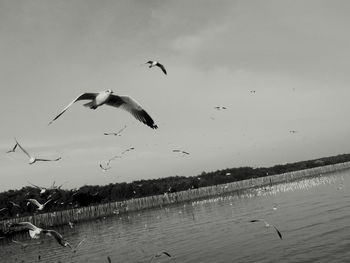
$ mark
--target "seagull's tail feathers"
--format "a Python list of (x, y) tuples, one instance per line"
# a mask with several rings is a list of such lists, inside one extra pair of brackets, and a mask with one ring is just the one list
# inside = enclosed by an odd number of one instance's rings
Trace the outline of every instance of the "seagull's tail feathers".
[(82, 105), (86, 107), (87, 107), (91, 109), (96, 109), (97, 108), (96, 104), (95, 106), (92, 100), (91, 102), (89, 102), (85, 104)]

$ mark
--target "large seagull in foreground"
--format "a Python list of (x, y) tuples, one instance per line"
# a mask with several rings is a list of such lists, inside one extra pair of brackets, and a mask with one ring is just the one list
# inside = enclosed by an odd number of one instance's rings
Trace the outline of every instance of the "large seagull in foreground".
[(67, 109), (77, 101), (82, 100), (92, 100), (89, 102), (83, 105), (91, 109), (95, 109), (104, 104), (115, 107), (123, 109), (130, 113), (137, 119), (153, 129), (157, 129), (158, 127), (150, 116), (142, 107), (137, 101), (132, 98), (128, 96), (123, 96), (113, 95), (113, 90), (108, 90), (97, 93), (84, 93), (80, 95), (69, 104), (51, 121), (50, 121), (49, 125), (54, 121), (60, 117)]

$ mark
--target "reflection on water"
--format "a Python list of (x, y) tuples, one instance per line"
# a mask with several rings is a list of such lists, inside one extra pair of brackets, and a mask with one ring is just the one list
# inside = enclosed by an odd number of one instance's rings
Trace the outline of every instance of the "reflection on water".
[[(0, 262), (107, 262), (108, 255), (112, 262), (151, 262), (190, 262), (344, 262), (350, 258), (350, 223), (349, 216), (350, 190), (350, 170), (300, 181), (248, 190), (233, 194), (150, 210), (111, 217), (86, 223), (75, 224), (72, 230), (68, 225), (57, 228), (71, 244), (75, 245), (85, 238), (85, 240), (74, 254), (68, 248), (62, 248), (50, 237), (43, 238), (44, 242), (37, 245), (38, 240), (30, 240), (29, 234), (13, 237), (18, 241), (28, 243), (25, 249), (10, 240), (0, 240)], [(249, 223), (250, 219), (264, 219), (277, 226), (284, 236), (281, 241), (272, 228), (265, 228), (263, 224)], [(172, 257), (162, 256), (154, 257), (154, 255), (163, 251), (168, 252)]]

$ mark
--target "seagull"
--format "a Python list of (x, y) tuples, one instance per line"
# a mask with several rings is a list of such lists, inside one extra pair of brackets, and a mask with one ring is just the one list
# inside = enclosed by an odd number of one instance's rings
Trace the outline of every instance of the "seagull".
[(53, 200), (51, 199), (50, 199), (43, 204), (41, 204), (35, 199), (27, 199), (28, 203), (27, 204), (28, 206), (30, 202), (31, 203), (36, 206), (38, 207), (36, 208), (40, 211), (43, 210), (47, 203), (49, 203), (49, 202)]
[(6, 153), (16, 152), (15, 151), (18, 145), (17, 143), (16, 143), (14, 147), (13, 146), (12, 150), (7, 151)]
[(223, 106), (218, 106), (214, 107), (216, 110), (226, 110), (227, 108)]
[(67, 109), (77, 101), (82, 100), (90, 100), (92, 101), (82, 105), (91, 109), (95, 109), (104, 104), (115, 107), (123, 109), (130, 113), (137, 119), (153, 129), (157, 129), (158, 127), (150, 116), (142, 107), (137, 101), (132, 98), (128, 96), (123, 96), (113, 95), (113, 91), (108, 89), (108, 90), (97, 93), (84, 93), (80, 95), (64, 108), (53, 120), (49, 122), (49, 126), (54, 121), (60, 117)]
[(29, 164), (33, 164), (38, 161), (57, 161), (61, 159), (61, 157), (54, 159), (47, 159), (37, 158), (33, 156), (32, 156), (19, 144), (17, 140), (16, 141), (17, 144), (23, 152), (29, 157)]
[(256, 91), (254, 90), (250, 90), (250, 93), (256, 93)]
[(7, 208), (1, 208), (0, 211), (1, 212), (5, 210), (7, 210)]
[(280, 239), (282, 240), (282, 235), (280, 231), (273, 225), (268, 223), (268, 222), (263, 219), (256, 219), (254, 220), (249, 221), (252, 222), (264, 222), (265, 226), (265, 227), (269, 228), (271, 226), (275, 229)]
[(125, 130), (127, 126), (125, 125), (124, 127), (117, 132), (108, 133), (104, 133), (104, 135), (108, 135), (121, 136), (121, 132)]
[(53, 236), (55, 239), (61, 246), (65, 247), (69, 246), (68, 247), (72, 248), (70, 244), (65, 240), (64, 239), (61, 234), (60, 234), (54, 230), (43, 229), (36, 226), (29, 222), (20, 222), (18, 223), (14, 223), (9, 226), (10, 230), (12, 228), (17, 228), (22, 229), (29, 230), (29, 234), (31, 238), (36, 239), (38, 239), (39, 238), (41, 234), (45, 234), (49, 236)]
[(164, 251), (159, 253), (158, 253), (153, 256), (152, 257), (150, 261), (151, 263), (155, 257), (156, 258), (163, 256), (162, 255), (162, 254), (167, 255), (165, 256), (171, 257), (171, 256), (168, 252)]
[(167, 74), (167, 72), (164, 66), (158, 62), (156, 61), (149, 61), (144, 64), (150, 64), (149, 67), (150, 68), (154, 67), (155, 66), (159, 67), (163, 72), (166, 76)]
[(295, 130), (291, 130), (288, 132), (293, 133), (297, 133), (297, 131)]
[(49, 188), (38, 186), (33, 184), (28, 181), (29, 184), (37, 188), (38, 189), (40, 189), (40, 195), (45, 193), (48, 189)]
[(185, 155), (189, 155), (191, 154), (185, 151), (175, 149), (175, 150), (172, 151), (174, 152), (178, 152), (183, 154), (183, 157)]

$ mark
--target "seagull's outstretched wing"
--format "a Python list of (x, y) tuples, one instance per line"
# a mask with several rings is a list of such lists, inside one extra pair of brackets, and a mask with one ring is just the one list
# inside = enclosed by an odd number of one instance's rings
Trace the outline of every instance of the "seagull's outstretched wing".
[(34, 205), (37, 205), (35, 206), (39, 207), (42, 205), (35, 199), (27, 199), (28, 201)]
[(49, 122), (49, 125), (54, 121), (60, 117), (69, 107), (77, 101), (82, 100), (94, 100), (97, 95), (97, 93), (84, 93), (80, 95), (64, 108), (53, 120)]
[(106, 103), (108, 105), (123, 109), (127, 111), (133, 115), (134, 117), (148, 126), (156, 130), (159, 126), (155, 125), (153, 120), (150, 116), (142, 107), (137, 101), (132, 98), (128, 96), (123, 96), (111, 95), (109, 99)]
[(273, 225), (272, 225), (276, 231), (281, 240), (282, 240), (282, 235), (280, 231)]
[(50, 199), (44, 203), (43, 206), (45, 206), (50, 202), (53, 200), (51, 199)]
[(20, 145), (16, 139), (15, 139), (17, 144), (20, 148), (28, 157), (28, 158), (32, 158), (32, 156)]
[(36, 161), (57, 161), (61, 159), (61, 157), (54, 159), (47, 159), (37, 158)]
[(167, 72), (165, 68), (162, 64), (158, 63), (157, 63), (156, 67), (157, 66), (162, 70), (165, 75), (167, 75)]
[(15, 152), (16, 148), (17, 148), (18, 144), (16, 143), (12, 150), (7, 151), (6, 153), (8, 153)]
[(45, 230), (45, 228), (42, 232), (47, 235), (52, 236), (56, 239), (55, 240), (62, 246), (65, 247), (69, 246), (68, 247), (72, 248), (70, 244), (63, 238), (61, 234), (60, 234), (54, 230)]
[(33, 184), (28, 181), (28, 183), (35, 187), (39, 189), (43, 189), (45, 187), (41, 187)]

